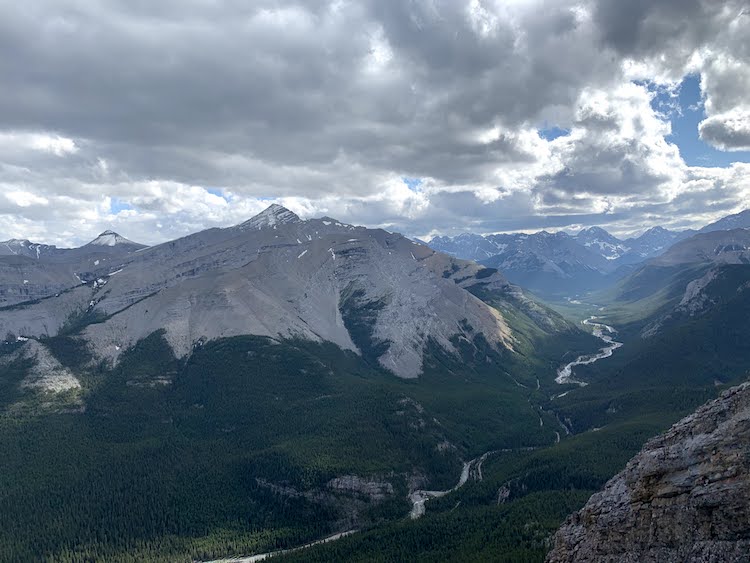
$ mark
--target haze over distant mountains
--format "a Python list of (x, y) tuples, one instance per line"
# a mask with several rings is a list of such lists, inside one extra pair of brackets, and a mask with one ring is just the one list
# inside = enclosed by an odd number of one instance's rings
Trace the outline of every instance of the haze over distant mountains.
[(750, 228), (750, 209), (727, 217), (698, 230), (672, 231), (658, 226), (649, 229), (637, 237), (620, 239), (599, 227), (586, 228), (572, 235), (562, 231), (551, 233), (547, 232), (483, 235), (467, 233), (452, 237), (434, 237), (428, 243), (432, 248), (461, 258), (474, 260), (500, 270), (513, 282), (545, 295), (574, 294), (602, 287), (628, 274), (635, 265), (663, 254), (675, 243), (690, 238), (698, 232), (718, 231), (737, 228)]

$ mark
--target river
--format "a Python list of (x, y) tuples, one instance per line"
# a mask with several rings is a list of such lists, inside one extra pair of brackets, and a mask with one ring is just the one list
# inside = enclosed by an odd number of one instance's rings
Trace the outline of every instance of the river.
[(341, 533), (335, 534), (319, 540), (293, 548), (280, 550), (244, 557), (236, 557), (220, 559), (207, 562), (208, 563), (253, 563), (271, 558), (279, 555), (288, 554), (306, 549), (318, 545), (335, 541), (341, 538), (355, 533), (358, 530), (351, 530)]
[[(425, 501), (446, 495), (462, 487), (472, 475), (475, 480), (482, 481), (481, 467), (486, 458), (494, 452), (490, 451), (477, 458), (464, 463), (457, 483), (453, 488), (442, 491), (418, 490), (411, 493), (409, 499), (412, 504), (410, 515), (411, 519), (416, 519), (425, 514)], [(206, 563), (253, 563), (265, 560), (277, 556), (303, 550), (318, 545), (334, 541), (357, 532), (357, 530), (350, 530), (345, 532), (336, 534), (323, 539), (293, 548), (258, 554), (252, 556), (227, 558), (215, 560)]]
[(582, 323), (593, 327), (593, 334), (607, 344), (598, 353), (591, 355), (582, 355), (558, 370), (555, 381), (559, 384), (575, 384), (581, 386), (587, 385), (587, 383), (574, 378), (573, 373), (574, 366), (592, 364), (597, 361), (612, 356), (613, 352), (624, 344), (614, 340), (613, 336), (617, 331), (611, 326), (601, 323), (594, 322), (598, 317), (592, 316), (582, 322)]

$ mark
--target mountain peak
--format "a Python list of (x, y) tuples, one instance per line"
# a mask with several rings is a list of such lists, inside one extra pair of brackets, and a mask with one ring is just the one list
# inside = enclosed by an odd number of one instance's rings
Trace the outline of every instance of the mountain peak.
[(596, 226), (592, 226), (583, 229), (575, 236), (579, 241), (583, 241), (586, 246), (588, 246), (592, 243), (604, 243), (614, 245), (619, 245), (622, 241), (601, 227)]
[(106, 230), (99, 234), (97, 238), (89, 242), (87, 246), (91, 245), (98, 246), (105, 246), (112, 247), (123, 244), (135, 245), (135, 243), (111, 230)]
[(579, 230), (578, 236), (585, 235), (602, 236), (600, 235), (611, 236), (609, 232), (602, 228), (597, 226), (593, 226), (582, 229), (580, 232)]
[(643, 232), (640, 236), (636, 237), (636, 240), (644, 240), (656, 238), (660, 239), (666, 237), (673, 237), (679, 234), (675, 232), (660, 226), (655, 226), (650, 228)]
[(281, 205), (277, 204), (273, 204), (261, 212), (240, 225), (241, 229), (261, 229), (265, 227), (274, 227), (280, 225), (300, 222), (300, 218), (293, 212)]

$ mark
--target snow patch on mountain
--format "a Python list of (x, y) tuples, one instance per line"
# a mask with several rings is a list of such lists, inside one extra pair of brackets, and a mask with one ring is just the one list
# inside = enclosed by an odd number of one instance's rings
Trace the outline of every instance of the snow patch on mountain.
[(600, 227), (590, 227), (582, 230), (574, 237), (579, 244), (593, 249), (607, 260), (616, 260), (620, 258), (630, 250), (621, 240), (615, 237)]
[(88, 244), (91, 246), (100, 246), (113, 247), (119, 245), (135, 245), (137, 244), (111, 230), (106, 230)]
[(275, 228), (281, 225), (295, 223), (299, 223), (301, 220), (296, 214), (282, 206), (277, 204), (273, 204), (265, 210), (239, 225), (240, 230), (258, 230), (270, 227)]
[(12, 239), (5, 241), (0, 241), (0, 256), (18, 255), (25, 256), (39, 260), (43, 256), (57, 251), (57, 248), (53, 245), (34, 243), (26, 239)]

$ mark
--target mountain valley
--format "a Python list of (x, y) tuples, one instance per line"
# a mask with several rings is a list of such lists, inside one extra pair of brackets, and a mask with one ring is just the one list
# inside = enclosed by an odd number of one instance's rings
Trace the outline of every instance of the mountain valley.
[[(21, 560), (39, 553), (63, 562), (85, 558), (174, 560), (178, 555), (203, 559), (234, 553), (297, 545), (340, 530), (368, 525), (409, 512), (407, 497), (417, 488), (451, 487), (465, 460), (488, 451), (555, 443), (554, 418), (526, 400), (525, 390), (554, 375), (555, 359), (571, 348), (583, 353), (596, 349), (595, 339), (503, 278), (497, 271), (443, 255), (398, 235), (346, 225), (329, 218), (303, 221), (284, 208), (274, 206), (237, 227), (204, 232), (148, 249), (106, 232), (99, 238), (114, 242), (33, 257), (3, 256), (3, 288), (35, 287), (35, 294), (6, 291), (0, 329), (7, 336), (0, 350), (4, 450), (20, 452), (31, 434), (38, 447), (4, 465), (3, 505), (16, 507), (3, 513), (2, 559)], [(29, 538), (20, 531), (41, 513), (54, 522), (71, 510), (76, 515)], [(36, 488), (19, 487), (34, 466)], [(125, 505), (114, 498), (119, 490), (130, 491)], [(115, 532), (118, 542), (102, 541), (102, 534)], [(80, 538), (73, 548), (62, 540), (67, 537)]]
[(0, 5), (0, 563), (750, 563), (750, 42), (750, 0), (547, 0), (397, 1), (299, 0), (154, 2), (38, 0)]
[[(42, 556), (52, 561), (205, 561), (299, 547), (336, 534), (336, 540), (276, 556), (282, 561), (401, 560), (419, 552), (418, 560), (460, 560), (469, 552), (477, 559), (542, 561), (555, 528), (621, 469), (646, 440), (750, 373), (750, 351), (746, 338), (750, 308), (749, 230), (708, 230), (674, 242), (592, 292), (544, 302), (506, 278), (503, 269), (458, 258), (393, 233), (344, 224), (328, 217), (304, 220), (276, 204), (238, 226), (204, 231), (153, 247), (140, 246), (111, 231), (77, 250), (10, 242), (0, 261), (0, 391), (0, 442), (9, 455), (2, 463), (0, 559), (19, 562)], [(513, 242), (517, 255), (528, 261), (543, 252), (589, 257), (606, 266), (629, 255), (596, 229), (576, 236), (542, 234)], [(664, 233), (654, 228), (641, 237), (658, 238)]]
[[(599, 227), (588, 227), (573, 236), (563, 231), (552, 233), (545, 231), (532, 234), (497, 234), (484, 236), (466, 233), (453, 237), (435, 237), (428, 243), (432, 248), (460, 258), (475, 260), (488, 266), (500, 269), (512, 282), (517, 283), (547, 298), (558, 299), (562, 296), (579, 294), (608, 286), (630, 273), (635, 265), (656, 257), (666, 251), (674, 244), (695, 234), (693, 230), (671, 231), (662, 227), (652, 227), (639, 236), (621, 240)], [(734, 221), (739, 225), (744, 224), (742, 216)], [(750, 227), (750, 218), (745, 220)]]

